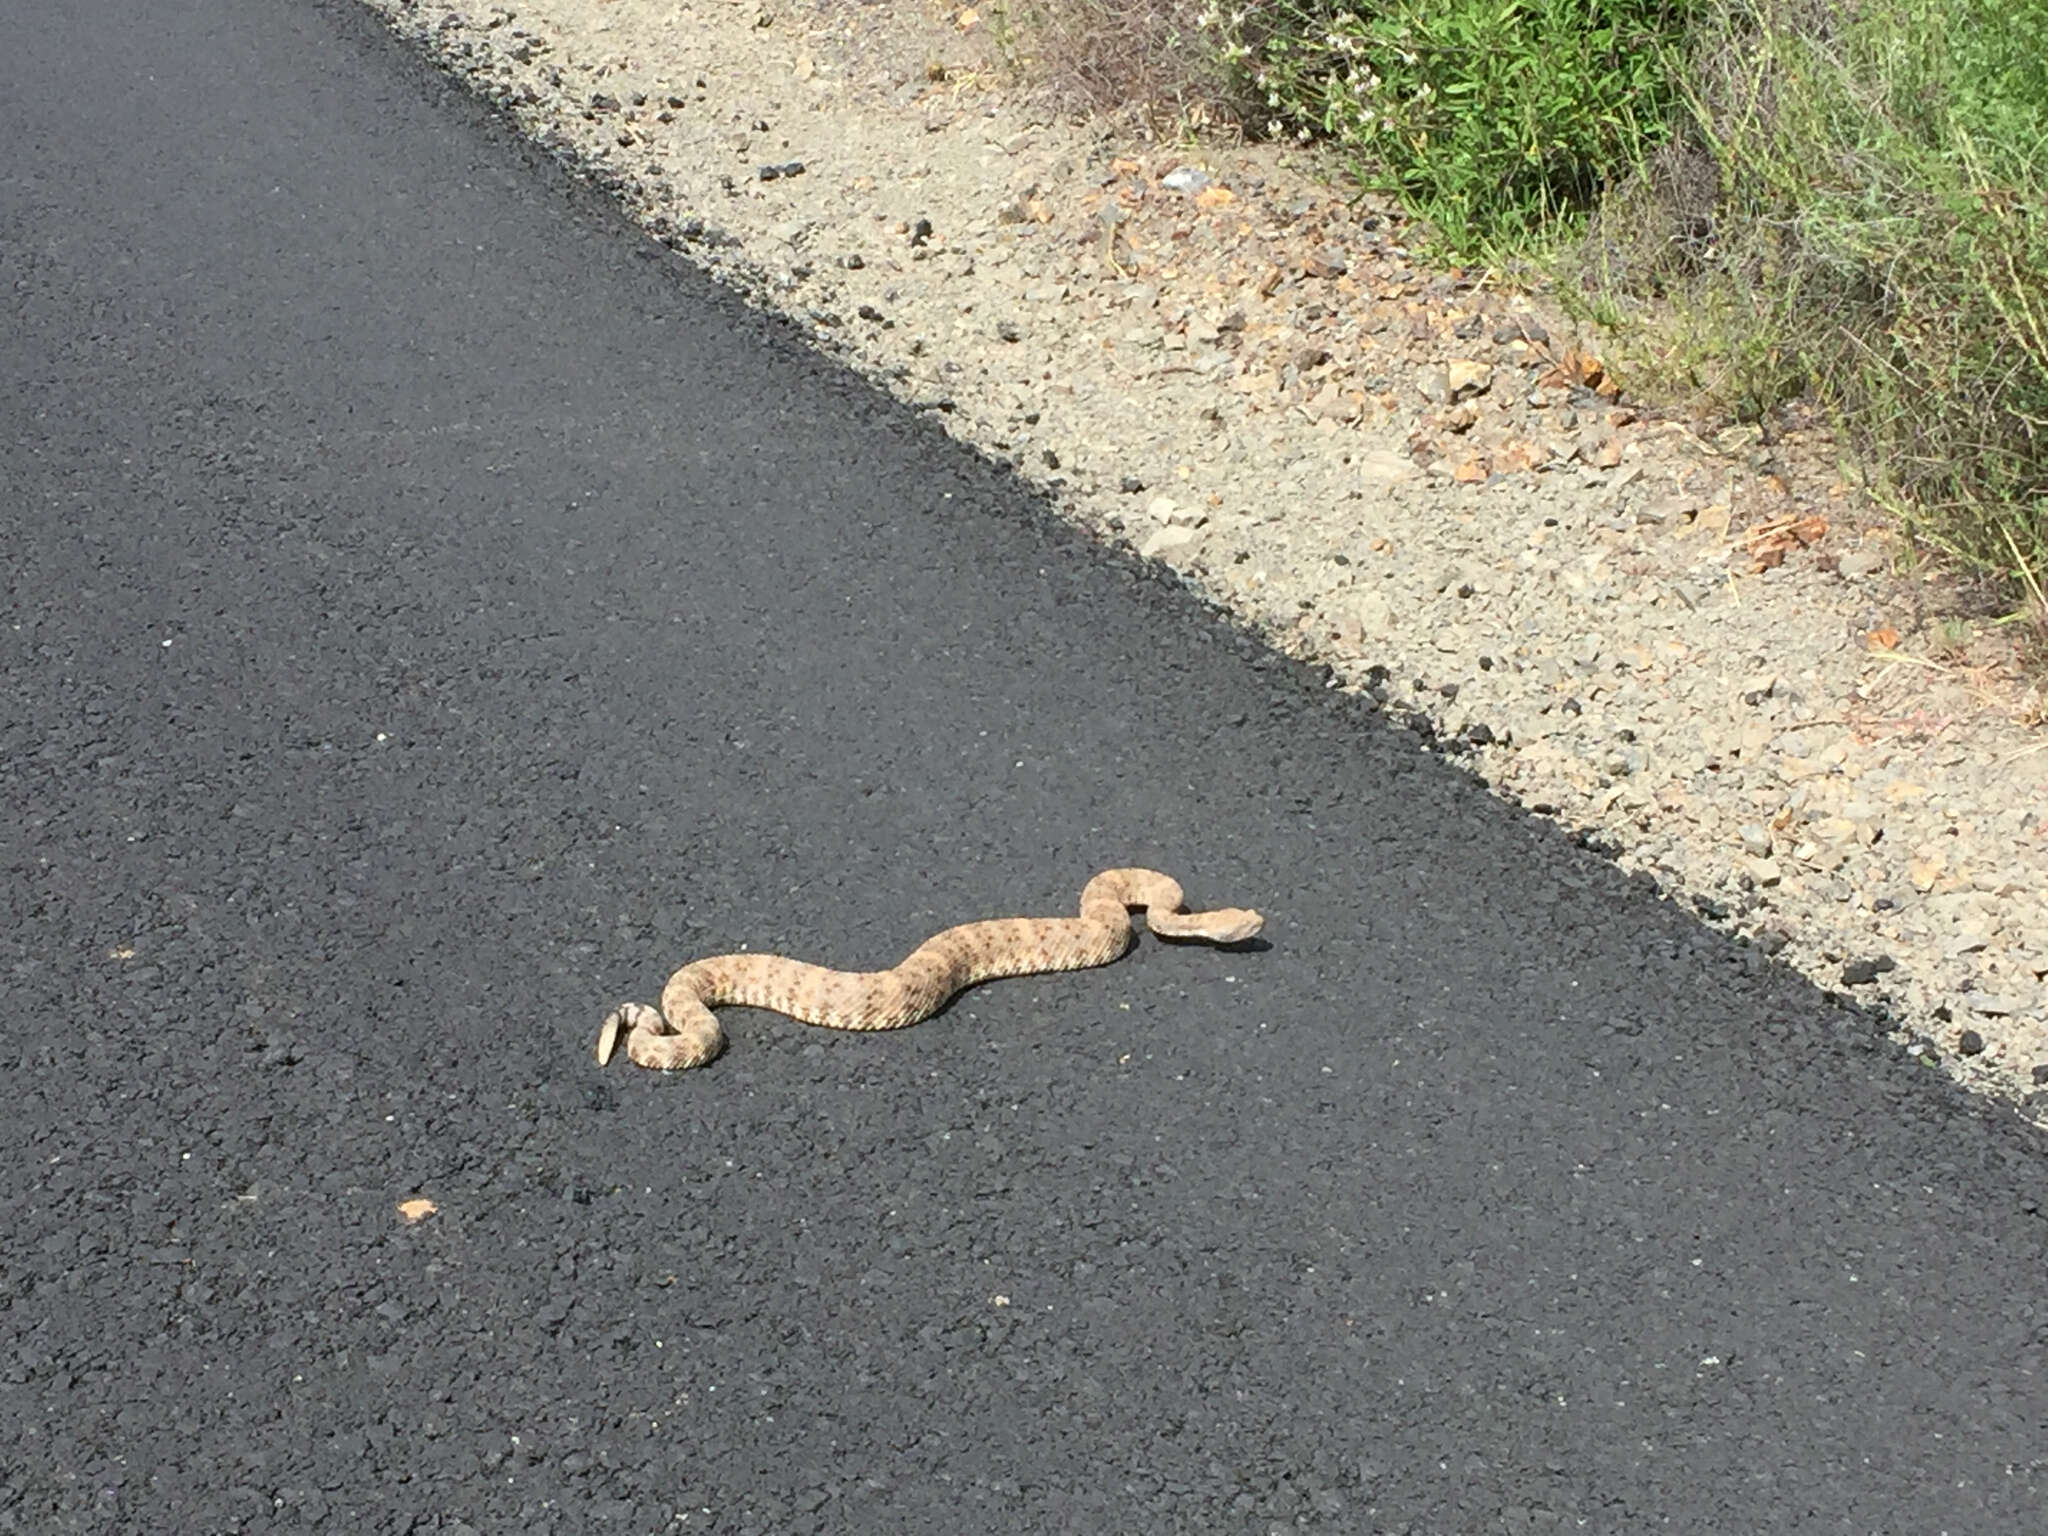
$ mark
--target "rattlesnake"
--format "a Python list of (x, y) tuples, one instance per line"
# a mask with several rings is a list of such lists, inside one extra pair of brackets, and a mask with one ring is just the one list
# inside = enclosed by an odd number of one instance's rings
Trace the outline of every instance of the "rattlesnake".
[(598, 1064), (607, 1063), (623, 1035), (628, 1057), (639, 1066), (674, 1071), (706, 1064), (722, 1051), (725, 1036), (710, 1007), (724, 1002), (766, 1008), (815, 1025), (857, 1031), (894, 1029), (921, 1022), (965, 988), (991, 979), (1102, 966), (1122, 956), (1134, 937), (1128, 909), (1145, 909), (1149, 928), (1159, 937), (1231, 944), (1257, 935), (1264, 921), (1256, 911), (1235, 908), (1184, 914), (1179, 883), (1153, 870), (1125, 868), (1104, 871), (1089, 881), (1081, 896), (1079, 918), (1016, 918), (973, 922), (948, 929), (927, 940), (892, 970), (863, 973), (837, 971), (776, 955), (741, 953), (698, 959), (675, 972), (662, 992), (660, 1011), (634, 1002), (622, 1004), (605, 1018), (595, 1047)]

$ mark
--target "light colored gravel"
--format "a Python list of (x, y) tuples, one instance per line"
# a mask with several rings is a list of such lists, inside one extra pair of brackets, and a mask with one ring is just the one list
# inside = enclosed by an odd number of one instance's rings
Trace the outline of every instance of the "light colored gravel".
[(1832, 988), (1889, 1011), (1923, 1056), (2048, 1125), (2048, 752), (2041, 692), (2018, 671), (2001, 631), (1939, 616), (1954, 597), (1930, 577), (1910, 577), (1818, 428), (1719, 428), (1657, 418), (1617, 396), (1553, 309), (1411, 261), (1392, 211), (1331, 181), (1313, 158), (1268, 147), (1177, 149), (1116, 136), (1002, 82), (980, 28), (949, 13), (830, 0), (780, 5), (541, 0), (514, 11), (366, 0), (540, 139), (613, 188), (634, 216), (676, 250), (802, 324), (826, 347), (1040, 486), (1072, 517), (1171, 566), (1296, 655), (1430, 724), (1495, 789), (1611, 845), (1618, 860)]

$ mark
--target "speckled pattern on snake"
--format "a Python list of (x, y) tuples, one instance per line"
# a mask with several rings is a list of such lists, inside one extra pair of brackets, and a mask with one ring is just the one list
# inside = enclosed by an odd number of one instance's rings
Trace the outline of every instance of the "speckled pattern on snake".
[(896, 1029), (923, 1021), (965, 988), (993, 979), (1103, 966), (1121, 957), (1133, 940), (1130, 910), (1142, 908), (1154, 935), (1229, 945), (1257, 935), (1264, 919), (1255, 910), (1228, 908), (1187, 914), (1178, 882), (1147, 868), (1105, 870), (1089, 881), (1081, 896), (1079, 917), (999, 919), (962, 924), (933, 936), (891, 970), (847, 973), (776, 955), (743, 953), (697, 959), (674, 973), (663, 990), (660, 1009), (625, 1002), (605, 1018), (595, 1047), (598, 1064), (606, 1064), (622, 1039), (630, 1060), (651, 1069), (678, 1070), (704, 1065), (721, 1053), (725, 1035), (711, 1008), (724, 1003), (766, 1008), (807, 1023), (853, 1031)]

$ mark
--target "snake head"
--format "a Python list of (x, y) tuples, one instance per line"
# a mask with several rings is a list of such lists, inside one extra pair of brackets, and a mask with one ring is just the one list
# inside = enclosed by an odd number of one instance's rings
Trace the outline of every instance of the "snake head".
[(1263, 926), (1263, 917), (1258, 911), (1249, 909), (1223, 909), (1211, 915), (1217, 920), (1216, 929), (1209, 935), (1217, 944), (1231, 944), (1245, 941), (1257, 935)]

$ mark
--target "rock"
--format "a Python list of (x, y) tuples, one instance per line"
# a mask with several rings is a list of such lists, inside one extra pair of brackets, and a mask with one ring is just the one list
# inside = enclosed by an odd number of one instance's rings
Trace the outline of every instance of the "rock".
[(1701, 505), (1699, 499), (1682, 491), (1661, 496), (1643, 504), (1634, 515), (1638, 524), (1680, 526), (1696, 517)]
[(1305, 273), (1312, 277), (1328, 280), (1344, 276), (1348, 270), (1348, 263), (1342, 250), (1335, 246), (1325, 246), (1305, 258), (1302, 265)]
[(1983, 1036), (1973, 1029), (1964, 1029), (1958, 1037), (1957, 1048), (1959, 1054), (1966, 1056), (1978, 1056), (1985, 1050), (1985, 1042)]
[(1154, 529), (1140, 544), (1139, 553), (1148, 559), (1186, 551), (1201, 538), (1199, 530), (1185, 526), (1174, 525)]
[(1772, 860), (1745, 855), (1739, 862), (1742, 869), (1758, 887), (1772, 887), (1778, 885), (1782, 879), (1780, 870)]
[(1335, 378), (1325, 381), (1313, 396), (1302, 403), (1302, 412), (1312, 419), (1344, 420), (1356, 415), (1356, 403), (1347, 401), (1341, 386)]
[(1579, 435), (1572, 454), (1586, 466), (1597, 469), (1611, 469), (1622, 461), (1622, 444), (1617, 436), (1598, 430), (1593, 430)]
[(1758, 674), (1743, 682), (1737, 690), (1737, 695), (1747, 706), (1758, 707), (1777, 693), (1781, 685), (1779, 678), (1772, 674)]
[(1961, 998), (1961, 1004), (1967, 1011), (1984, 1016), (2011, 1016), (2025, 1012), (2025, 1006), (2018, 998), (1979, 991), (1970, 991)]
[(1872, 957), (1850, 961), (1843, 966), (1841, 977), (1844, 985), (1853, 986), (1868, 985), (1875, 982), (1880, 975), (1888, 973), (1896, 968), (1896, 962), (1889, 954), (1880, 954)]
[(1492, 384), (1493, 370), (1490, 365), (1473, 360), (1453, 359), (1445, 365), (1445, 379), (1450, 399), (1456, 400), (1486, 392)]
[(1721, 502), (1704, 507), (1694, 515), (1692, 527), (1714, 539), (1725, 537), (1729, 529), (1732, 512), (1729, 503)]
[(1849, 851), (1841, 846), (1822, 846), (1810, 841), (1799, 843), (1795, 851), (1795, 857), (1823, 872), (1832, 873), (1844, 867), (1849, 862)]
[(1365, 592), (1350, 598), (1345, 605), (1344, 614), (1356, 628), (1361, 638), (1385, 635), (1394, 628), (1394, 609), (1386, 597), (1376, 592)]
[(1354, 457), (1353, 467), (1360, 479), (1372, 484), (1391, 485), (1420, 478), (1420, 468), (1407, 456), (1387, 450), (1371, 450)]

